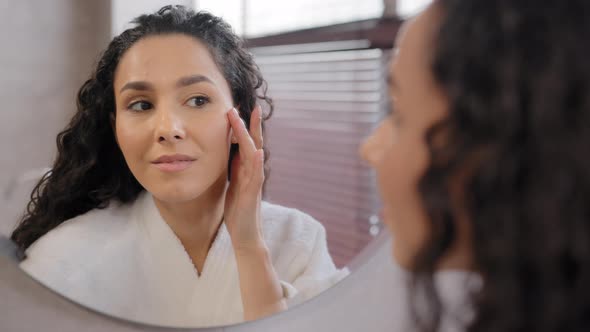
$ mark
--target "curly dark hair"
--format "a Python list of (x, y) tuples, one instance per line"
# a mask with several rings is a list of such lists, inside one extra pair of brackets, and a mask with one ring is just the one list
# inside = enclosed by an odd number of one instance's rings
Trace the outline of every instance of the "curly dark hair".
[[(432, 234), (414, 261), (413, 306), (417, 306), (419, 297), (426, 294), (430, 308), (417, 317), (422, 331), (436, 331), (440, 325), (442, 308), (433, 278), (437, 264), (457, 237), (457, 211), (452, 209), (450, 184), (461, 174), (468, 174), (461, 186), (464, 193), (461, 203), (470, 225), (475, 269), (483, 276), (483, 287), (470, 295), (476, 317), (465, 327), (470, 332), (527, 331), (545, 332), (590, 331), (590, 30), (590, 0), (505, 1), (472, 0), (440, 0), (434, 4), (442, 14), (433, 54), (432, 73), (450, 99), (449, 117), (431, 128), (426, 135), (432, 161), (420, 182), (420, 190), (429, 218)], [(445, 143), (441, 145), (439, 137), (443, 134)]]
[[(193, 37), (205, 44), (230, 87), (234, 104), (239, 109), (240, 115), (249, 128), (251, 114), (259, 99), (267, 103), (265, 121), (271, 116), (273, 109), (272, 99), (266, 95), (267, 86), (252, 56), (246, 49), (243, 42), (222, 19), (205, 12), (195, 12), (182, 6), (166, 6), (153, 14), (139, 16), (131, 22), (136, 26), (123, 32), (112, 40), (100, 58), (93, 74), (81, 87), (77, 96), (77, 111), (67, 126), (57, 137), (57, 156), (50, 171), (44, 175), (34, 188), (24, 215), (10, 237), (23, 251), (39, 238), (65, 221), (94, 209), (106, 208), (112, 199), (125, 203), (133, 202), (144, 189), (131, 173), (117, 144), (110, 120), (115, 111), (115, 99), (113, 85), (114, 73), (123, 54), (139, 40), (148, 36), (179, 33)], [(230, 150), (229, 167), (238, 147), (235, 143)], [(265, 163), (265, 173), (269, 172)], [(266, 158), (269, 152), (265, 149)]]

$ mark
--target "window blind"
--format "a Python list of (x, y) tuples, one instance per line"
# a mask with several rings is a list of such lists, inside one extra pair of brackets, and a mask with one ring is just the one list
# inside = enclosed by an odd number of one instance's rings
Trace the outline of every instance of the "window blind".
[[(281, 46), (281, 52), (276, 52), (276, 47), (264, 47), (251, 49), (269, 87), (268, 93), (275, 100), (275, 112), (267, 124), (266, 144), (270, 151), (271, 172), (266, 189), (266, 199), (272, 202), (300, 209), (320, 221), (326, 227), (329, 249), (337, 266), (344, 266), (350, 262), (378, 232), (380, 226), (375, 214), (378, 209), (378, 201), (372, 172), (358, 157), (359, 144), (372, 130), (381, 118), (387, 103), (384, 74), (387, 61), (387, 52), (379, 49), (353, 49), (339, 50), (337, 45), (351, 47), (350, 41), (317, 45), (321, 52), (314, 52), (311, 44)], [(362, 41), (356, 41), (359, 48), (367, 44)]]

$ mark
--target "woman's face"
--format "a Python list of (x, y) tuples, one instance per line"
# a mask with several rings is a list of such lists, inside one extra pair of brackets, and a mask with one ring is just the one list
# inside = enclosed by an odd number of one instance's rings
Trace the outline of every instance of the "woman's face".
[(209, 190), (215, 183), (225, 185), (230, 143), (230, 129), (226, 113), (233, 105), (230, 88), (204, 44), (194, 38), (180, 34), (145, 37), (135, 44), (122, 56), (115, 73), (114, 85), (116, 104), (116, 113), (114, 124), (117, 141), (131, 171), (144, 188), (161, 201), (172, 202), (184, 202), (198, 197)]
[(383, 120), (378, 127), (362, 146), (360, 151), (361, 155), (376, 171), (379, 191), (383, 202), (382, 220), (393, 235), (393, 256), (401, 266), (409, 267), (414, 256), (424, 243), (428, 233), (428, 221), (418, 188), (418, 184), (429, 163), (429, 154), (425, 138), (426, 130), (443, 118), (447, 112), (448, 103), (440, 88), (436, 85), (430, 68), (432, 44), (438, 18), (438, 13), (432, 7), (408, 23), (400, 30), (396, 44), (396, 50), (389, 67), (389, 92), (392, 102), (393, 113)]

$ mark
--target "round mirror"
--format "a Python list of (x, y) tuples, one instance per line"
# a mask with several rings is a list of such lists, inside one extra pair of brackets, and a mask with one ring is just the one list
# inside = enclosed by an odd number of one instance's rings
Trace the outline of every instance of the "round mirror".
[[(395, 1), (301, 1), (288, 4), (262, 0), (224, 1), (176, 1), (169, 9), (159, 10), (169, 2), (115, 1), (85, 4), (62, 1), (49, 5), (16, 4), (4, 21), (15, 28), (10, 36), (1, 36), (3, 43), (13, 45), (0, 55), (3, 75), (1, 82), (6, 99), (3, 148), (20, 157), (4, 158), (2, 178), (5, 218), (0, 230), (22, 248), (21, 268), (36, 280), (77, 303), (118, 318), (153, 325), (177, 327), (207, 327), (234, 324), (282, 312), (311, 299), (345, 279), (368, 259), (362, 253), (380, 232), (379, 205), (372, 173), (357, 156), (358, 145), (380, 120), (388, 107), (385, 76), (391, 46), (402, 19), (395, 12)], [(265, 171), (259, 192), (252, 191), (255, 175), (258, 169)], [(265, 161), (255, 164), (261, 149)], [(141, 14), (151, 14), (130, 24)]]

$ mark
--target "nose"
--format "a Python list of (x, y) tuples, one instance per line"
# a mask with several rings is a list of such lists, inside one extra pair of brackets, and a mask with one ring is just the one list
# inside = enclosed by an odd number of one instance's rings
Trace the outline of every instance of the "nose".
[(175, 142), (183, 140), (186, 136), (186, 132), (184, 128), (184, 123), (182, 118), (176, 114), (171, 110), (162, 110), (159, 117), (157, 118), (156, 131), (156, 138), (158, 142)]
[(380, 136), (382, 136), (383, 128), (382, 122), (361, 144), (359, 148), (359, 154), (360, 158), (364, 160), (372, 166), (374, 167), (378, 162), (382, 155), (383, 143), (381, 138), (380, 140)]

